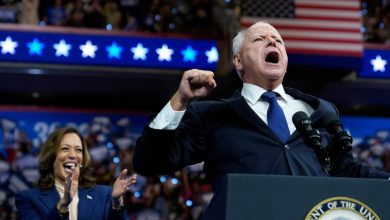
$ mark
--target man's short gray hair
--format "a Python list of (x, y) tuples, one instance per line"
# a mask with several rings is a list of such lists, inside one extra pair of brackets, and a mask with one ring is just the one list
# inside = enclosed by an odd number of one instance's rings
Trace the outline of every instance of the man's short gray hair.
[(236, 55), (239, 51), (243, 43), (245, 32), (247, 30), (242, 30), (237, 33), (237, 35), (233, 38), (232, 45), (232, 49), (233, 55)]
[[(232, 42), (232, 50), (233, 56), (239, 53), (239, 51), (244, 41), (245, 36), (246, 32), (246, 30), (240, 30), (233, 39)], [(251, 27), (260, 23), (264, 23), (269, 24), (267, 21), (258, 21), (251, 25)], [(242, 78), (242, 77), (241, 73), (237, 70), (238, 75), (241, 80)]]
[[(243, 43), (245, 36), (246, 30), (240, 30), (233, 39), (232, 42), (232, 49), (233, 55), (236, 55), (239, 51)], [(261, 20), (263, 21), (258, 21), (251, 25), (250, 27), (251, 27), (260, 23), (270, 24), (266, 21)]]

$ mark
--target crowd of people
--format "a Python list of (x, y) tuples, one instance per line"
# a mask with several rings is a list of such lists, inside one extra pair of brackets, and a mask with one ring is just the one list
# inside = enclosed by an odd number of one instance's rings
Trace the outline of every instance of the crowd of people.
[(361, 6), (362, 10), (361, 9), (362, 19), (362, 31), (365, 41), (371, 43), (381, 43), (390, 44), (390, 1), (386, 0), (362, 0)]
[(41, 1), (37, 0), (18, 0), (11, 1), (0, 7), (0, 22), (14, 23), (45, 26), (65, 26), (87, 28), (97, 28), (109, 30), (117, 30), (134, 31), (158, 33), (176, 33), (201, 35), (220, 34), (222, 30), (223, 26), (216, 24), (219, 22), (228, 22), (215, 18), (217, 16), (226, 18), (225, 10), (238, 9), (238, 5), (231, 1), (183, 0), (176, 1), (170, 0), (110, 0), (106, 1), (94, 0), (45, 0)]
[(374, 167), (380, 168), (390, 172), (390, 138), (389, 131), (380, 129), (373, 135), (368, 135), (360, 142), (355, 144), (354, 151), (355, 156), (360, 160)]
[[(7, 0), (0, 8), (0, 22), (36, 25), (65, 26), (114, 30), (136, 31), (158, 33), (174, 33), (204, 35), (215, 37), (224, 37), (228, 31), (226, 26), (231, 26), (238, 25), (238, 21), (240, 14), (240, 1), (236, 0), (215, 0), (211, 1), (203, 0), (181, 0), (177, 1), (169, 0), (109, 0), (107, 1), (95, 0)], [(361, 0), (362, 27), (362, 33), (366, 42), (381, 43), (390, 43), (390, 2), (381, 0)]]

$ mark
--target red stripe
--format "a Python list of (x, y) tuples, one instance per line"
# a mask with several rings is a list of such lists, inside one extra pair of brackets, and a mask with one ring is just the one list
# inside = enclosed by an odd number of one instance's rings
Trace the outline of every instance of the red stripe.
[[(288, 30), (303, 30), (322, 31), (330, 32), (351, 33), (360, 33), (360, 29), (346, 29), (336, 28), (318, 27), (314, 27), (310, 26), (310, 27), (302, 25), (291, 26), (289, 25), (273, 25), (279, 32), (281, 29)], [(251, 24), (248, 23), (247, 26), (249, 27)]]
[(301, 3), (295, 3), (295, 6), (298, 10), (298, 8), (307, 9), (324, 9), (335, 10), (339, 10), (340, 12), (345, 11), (359, 11), (360, 9), (360, 7), (358, 6), (332, 6), (312, 5)]
[(191, 34), (169, 33), (154, 33), (143, 31), (137, 31), (133, 32), (118, 30), (107, 31), (103, 29), (99, 29), (87, 28), (84, 29), (72, 27), (65, 27), (47, 26), (43, 27), (39, 26), (18, 24), (18, 25), (13, 24), (9, 23), (0, 23), (0, 30), (10, 30), (20, 32), (30, 31), (34, 31), (48, 33), (67, 33), (84, 35), (85, 34), (89, 35), (90, 34), (96, 35), (111, 36), (118, 36), (143, 37), (158, 38), (162, 37), (171, 38), (176, 38), (191, 39), (195, 38), (204, 39), (210, 39), (204, 36), (194, 36)]
[(255, 23), (253, 22), (241, 22), (241, 27), (248, 28), (253, 24)]
[(92, 109), (82, 108), (75, 108), (47, 107), (41, 107), (31, 106), (25, 105), (27, 106), (7, 105), (0, 105), (0, 112), (8, 111), (17, 112), (27, 112), (50, 113), (54, 113), (85, 114), (110, 114), (139, 115), (143, 116), (142, 115), (146, 116), (149, 114), (146, 112), (129, 111), (123, 110), (108, 109), (106, 110), (98, 109), (90, 108)]
[(311, 42), (318, 42), (343, 43), (361, 44), (362, 44), (363, 41), (362, 40), (358, 40), (340, 39), (319, 39), (311, 37), (290, 37), (287, 35), (283, 35), (282, 37), (285, 42), (292, 40), (296, 41)]
[(318, 16), (314, 16), (304, 15), (306, 16), (301, 15), (297, 15), (296, 18), (297, 19), (314, 19), (323, 20), (340, 21), (352, 21), (359, 22), (360, 20), (360, 18), (359, 17), (353, 18), (334, 17), (328, 17)]
[[(284, 30), (302, 30), (321, 31), (330, 32), (349, 33), (353, 33), (360, 34), (360, 29), (354, 28), (356, 29), (345, 29), (337, 28), (317, 27), (310, 27), (302, 25), (298, 25), (298, 24), (294, 26), (289, 25), (277, 24), (273, 24), (274, 27), (279, 31), (283, 29)], [(247, 28), (251, 26), (254, 23), (252, 22), (242, 22), (241, 25), (241, 27)]]
[(372, 49), (381, 50), (390, 50), (390, 45), (386, 44), (386, 45), (382, 43), (364, 43), (364, 48)]
[(338, 50), (323, 50), (307, 49), (289, 48), (287, 48), (288, 55), (289, 54), (305, 54), (305, 55), (309, 54), (322, 55), (341, 56), (347, 56), (358, 57), (362, 57), (363, 53), (361, 52), (342, 51)]

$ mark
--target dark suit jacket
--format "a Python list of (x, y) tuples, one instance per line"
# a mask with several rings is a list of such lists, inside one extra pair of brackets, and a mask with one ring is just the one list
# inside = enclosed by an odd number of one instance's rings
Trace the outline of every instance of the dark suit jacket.
[[(56, 206), (60, 198), (58, 193), (54, 187), (49, 189), (44, 191), (35, 188), (26, 190), (19, 193), (15, 196), (15, 201), (18, 212), (18, 219), (31, 220), (45, 219), (49, 220), (62, 219), (58, 213)], [(78, 219), (82, 220), (93, 219), (91, 220), (110, 219), (126, 219), (126, 215), (125, 210), (116, 211), (111, 208), (111, 188), (107, 186), (98, 185), (89, 189), (85, 189), (79, 188), (78, 193), (79, 198), (78, 211)]]
[[(327, 175), (313, 150), (305, 145), (300, 134), (296, 130), (290, 137), (285, 145), (256, 114), (248, 105), (246, 101), (238, 92), (232, 98), (226, 100), (193, 102), (189, 105), (178, 128), (174, 130), (155, 130), (146, 126), (141, 136), (138, 140), (133, 161), (135, 171), (144, 175), (155, 175), (168, 174), (188, 165), (204, 161), (204, 171), (211, 183), (214, 191), (224, 176), (228, 173), (245, 173), (291, 175), (312, 176), (323, 176)], [(334, 105), (326, 101), (300, 92), (294, 89), (285, 88), (286, 93), (309, 104), (316, 111), (309, 117), (314, 124), (318, 123), (325, 113), (330, 112), (338, 113)], [(367, 168), (353, 161), (352, 155), (348, 155), (343, 161), (342, 168), (337, 176), (389, 178), (389, 174)], [(330, 138), (323, 128), (319, 128), (323, 137), (323, 146), (328, 146)]]

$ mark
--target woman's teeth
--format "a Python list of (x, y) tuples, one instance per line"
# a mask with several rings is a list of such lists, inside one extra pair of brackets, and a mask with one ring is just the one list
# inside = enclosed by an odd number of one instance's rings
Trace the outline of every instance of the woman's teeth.
[(72, 162), (68, 162), (63, 165), (65, 170), (65, 171), (69, 172), (73, 172), (74, 168), (75, 170), (76, 165), (77, 164)]

